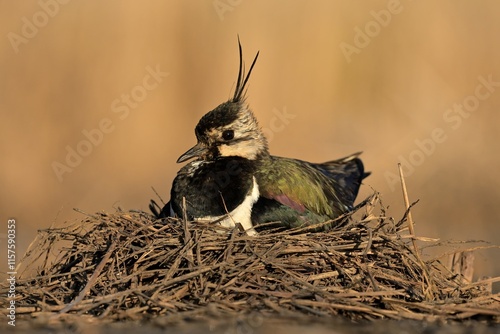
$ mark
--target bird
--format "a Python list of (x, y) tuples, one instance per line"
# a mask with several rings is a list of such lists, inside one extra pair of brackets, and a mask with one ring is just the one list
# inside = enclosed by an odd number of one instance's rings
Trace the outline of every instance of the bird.
[(319, 163), (313, 163), (297, 159), (275, 156), (270, 154), (267, 140), (255, 116), (246, 100), (246, 86), (259, 55), (258, 51), (247, 74), (244, 65), (242, 47), (238, 37), (239, 57), (239, 69), (234, 96), (207, 113), (201, 118), (195, 128), (197, 144), (179, 157), (178, 164), (193, 159), (179, 170), (172, 184), (170, 201), (161, 209), (153, 200), (150, 204), (150, 209), (157, 218), (188, 216), (189, 220), (218, 222), (221, 226), (232, 227), (239, 223), (248, 235), (257, 235), (257, 227), (277, 221), (283, 228), (290, 228), (313, 224), (336, 218), (352, 210), (363, 179), (371, 173), (365, 173), (359, 152), (340, 159)]

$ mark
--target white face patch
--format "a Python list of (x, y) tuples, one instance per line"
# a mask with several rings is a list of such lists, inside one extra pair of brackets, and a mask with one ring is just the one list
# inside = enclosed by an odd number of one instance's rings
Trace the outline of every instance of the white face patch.
[(262, 150), (262, 148), (257, 141), (253, 140), (244, 140), (246, 141), (237, 142), (229, 144), (221, 144), (219, 147), (219, 152), (221, 156), (236, 156), (245, 158), (251, 160), (255, 160), (257, 156)]

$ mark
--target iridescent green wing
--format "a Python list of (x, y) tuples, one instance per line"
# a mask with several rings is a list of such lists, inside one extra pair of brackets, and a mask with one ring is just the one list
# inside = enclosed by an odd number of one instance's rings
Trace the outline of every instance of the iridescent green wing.
[(273, 199), (299, 212), (310, 211), (319, 215), (325, 215), (329, 217), (335, 217), (347, 211), (348, 207), (340, 201), (336, 193), (334, 180), (329, 178), (323, 173), (312, 165), (306, 162), (293, 159), (277, 157), (271, 157), (263, 162), (257, 173), (257, 180), (261, 196), (269, 199)]

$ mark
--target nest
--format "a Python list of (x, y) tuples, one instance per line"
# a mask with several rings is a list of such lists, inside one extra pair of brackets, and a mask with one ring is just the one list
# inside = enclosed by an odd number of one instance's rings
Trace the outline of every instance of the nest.
[(434, 245), (435, 241), (410, 234), (408, 223), (409, 208), (400, 220), (387, 217), (379, 195), (375, 193), (360, 204), (354, 211), (326, 224), (334, 227), (327, 231), (317, 233), (318, 225), (286, 230), (270, 227), (254, 238), (237, 229), (229, 230), (217, 225), (194, 223), (179, 219), (156, 220), (148, 213), (136, 211), (88, 214), (82, 221), (40, 231), (21, 264), (22, 268), (38, 268), (34, 274), (26, 270), (17, 281), (17, 313), (34, 318), (72, 318), (80, 322), (82, 316), (109, 322), (120, 320), (144, 320), (160, 316), (169, 323), (190, 319), (206, 319), (258, 314), (263, 317), (324, 317), (340, 316), (351, 320), (402, 319), (457, 321), (478, 319), (493, 323), (500, 322), (500, 295), (491, 293), (488, 286), (494, 279), (471, 283), (463, 274), (446, 268), (438, 258), (423, 260), (417, 245)]

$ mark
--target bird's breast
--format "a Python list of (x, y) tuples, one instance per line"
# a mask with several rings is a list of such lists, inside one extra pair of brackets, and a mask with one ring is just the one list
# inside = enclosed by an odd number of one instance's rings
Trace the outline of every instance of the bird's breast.
[(182, 211), (182, 198), (186, 199), (186, 210), (190, 218), (201, 217), (215, 217), (223, 215), (233, 211), (246, 200), (247, 196), (252, 193), (254, 185), (253, 177), (254, 171), (254, 166), (248, 159), (236, 158), (226, 158), (213, 161), (198, 161), (192, 162), (182, 168), (174, 180), (171, 193), (172, 205), (173, 211), (179, 215)]

